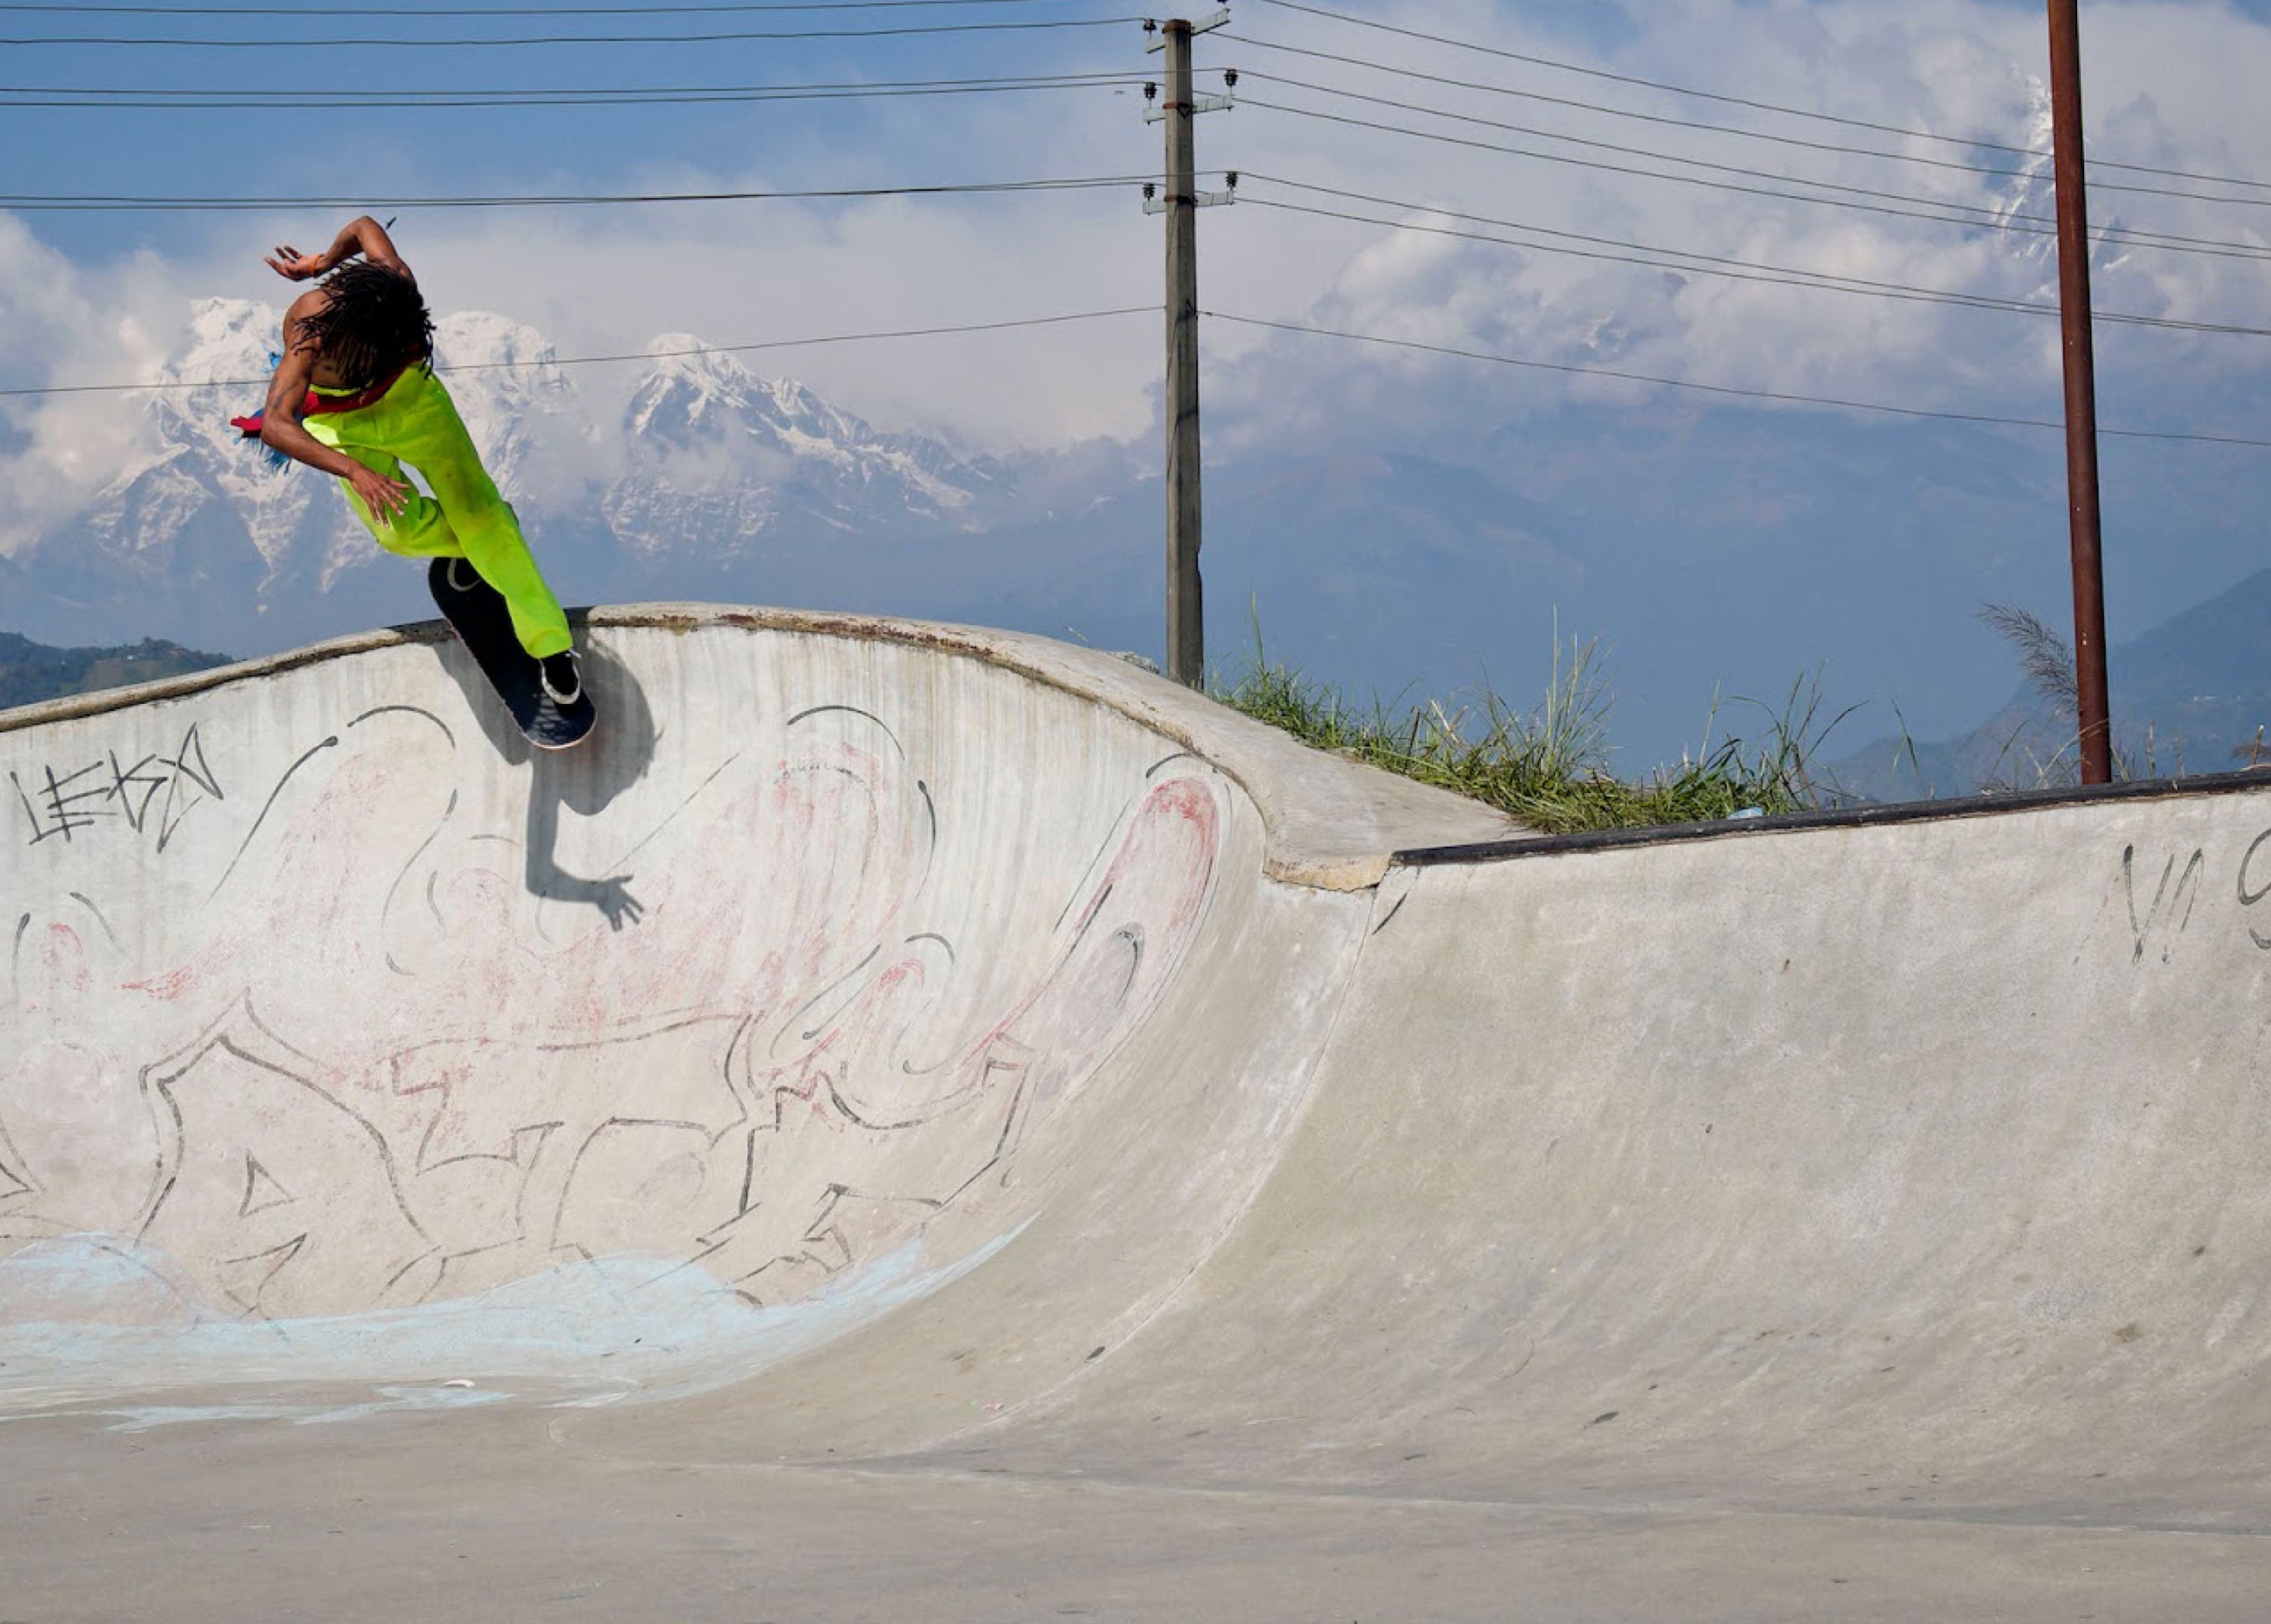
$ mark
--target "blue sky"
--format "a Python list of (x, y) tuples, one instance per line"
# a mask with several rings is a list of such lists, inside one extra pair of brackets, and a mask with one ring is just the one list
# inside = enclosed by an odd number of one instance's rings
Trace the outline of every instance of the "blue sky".
[[(1244, 203), (1202, 217), (1204, 304), (1247, 317), (1747, 389), (2007, 416), (2057, 416), (2056, 324), (2037, 318), (1686, 274), (1541, 252), (1549, 230), (1971, 296), (2041, 302), (2054, 286), (2046, 241), (1560, 165), (1264, 108), (1272, 102), (1492, 143), (1666, 169), (1679, 157), (1986, 209), (2046, 208), (2044, 188), (1924, 165), (1756, 142), (1740, 130), (1994, 166), (1992, 154), (1696, 100), (1570, 71), (1579, 67), (2029, 147), (2041, 139), (2042, 8), (1987, 0), (1653, 0), (1649, 5), (1329, 3), (1324, 9), (1570, 65), (1565, 69), (1411, 39), (1252, 0), (1197, 49), (1203, 68), (1240, 67), (1242, 108), (1201, 121), (1201, 163), (1247, 171)], [(1559, 579), (1582, 575), (1583, 631), (1629, 644), (1668, 619), (1617, 613), (1677, 575), (1686, 609), (1746, 628), (1724, 671), (1699, 656), (1642, 684), (1649, 715), (1716, 682), (1765, 686), (1827, 662), (1862, 696), (1955, 725), (2000, 697), (2009, 663), (1969, 616), (1998, 592), (2062, 614), (2063, 516), (2054, 505), (2014, 534), (2010, 488), (2056, 501), (2056, 436), (1979, 430), (1955, 454), (1944, 426), (1709, 397), (1212, 323), (1205, 332), (1210, 463), (1411, 455), (1473, 467), (1553, 505), (1569, 569), (1536, 573), (1500, 647), (1469, 651), (1498, 674), (1541, 664)], [(1138, 174), (1157, 165), (1158, 137), (1129, 86), (755, 105), (290, 111), (0, 108), (0, 192), (277, 197), (806, 189)], [(668, 331), (728, 343), (1102, 308), (1158, 300), (1158, 226), (1128, 189), (1028, 196), (501, 211), (403, 209), (397, 232), (439, 306), (494, 309), (537, 325), (569, 355), (636, 348)], [(1096, 27), (708, 44), (251, 49), (61, 45), (7, 49), (10, 85), (210, 92), (753, 85), (1157, 70), (1133, 23)], [(316, 248), (342, 211), (0, 213), (0, 387), (145, 377), (175, 352), (192, 299), (281, 296), (258, 256), (278, 240)], [(942, 433), (980, 449), (1046, 449), (1102, 435), (1148, 448), (1157, 419), (1157, 323), (1139, 318), (1062, 330), (797, 352), (795, 375), (879, 425)], [(2082, 5), (2092, 154), (2244, 179), (2271, 179), (2271, 9), (2170, 2)], [(2106, 450), (2109, 566), (2118, 637), (2218, 590), (2252, 568), (2271, 451), (2130, 443)], [(1037, 4), (618, 17), (348, 19), (321, 4), (278, 19), (0, 11), (0, 32), (248, 39), (358, 34), (427, 41), (555, 33), (655, 34), (1111, 19), (1117, 5)], [(2111, 324), (2099, 337), (2106, 423), (2271, 439), (2262, 387), (2271, 338)], [(18, 512), (59, 510), (131, 452), (127, 403), (10, 402), (0, 450)], [(2131, 244), (2100, 254), (2099, 308), (2165, 320), (2267, 326), (2261, 261)], [(2271, 243), (2271, 209), (2106, 190), (2092, 218), (2218, 242)], [(1891, 640), (1860, 634), (1888, 546), (1953, 569), (1939, 618)], [(1866, 489), (1872, 556), (1843, 556), (1833, 515), (1841, 489)], [(1441, 234), (1509, 232), (1456, 214), (1535, 227), (1522, 250)], [(1501, 128), (1508, 123), (1670, 155), (1641, 159)], [(1731, 127), (1726, 134), (1619, 116), (1634, 113)], [(1686, 543), (1667, 514), (1709, 515)], [(1646, 487), (1678, 468), (1677, 500)], [(1366, 225), (1283, 205), (1367, 214)]]

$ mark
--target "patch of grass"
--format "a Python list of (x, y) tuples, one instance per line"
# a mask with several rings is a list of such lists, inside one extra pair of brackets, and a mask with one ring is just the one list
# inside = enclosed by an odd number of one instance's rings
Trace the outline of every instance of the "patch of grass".
[(1767, 724), (1754, 745), (1731, 735), (1637, 782), (1610, 773), (1606, 734), (1610, 695), (1595, 643), (1570, 641), (1566, 656), (1557, 631), (1551, 672), (1542, 700), (1526, 710), (1510, 703), (1485, 684), (1451, 702), (1431, 699), (1400, 710), (1375, 701), (1368, 709), (1264, 653), (1257, 625), (1255, 648), (1242, 672), (1209, 684), (1212, 698), (1308, 744), (1493, 805), (1543, 833), (1558, 834), (1716, 819), (1752, 807), (1771, 815), (1818, 808), (1835, 801), (1835, 789), (1814, 782), (1807, 761), (1843, 715), (1821, 724), (1818, 680), (1800, 678), (1779, 708), (1759, 705)]

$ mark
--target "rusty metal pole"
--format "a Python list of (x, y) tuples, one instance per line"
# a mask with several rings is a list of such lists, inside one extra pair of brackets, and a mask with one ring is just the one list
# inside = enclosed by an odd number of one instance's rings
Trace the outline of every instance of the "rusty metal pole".
[(2080, 68), (2078, 0), (2048, 0), (2048, 7), (2073, 587), (2077, 711), (2082, 782), (2100, 785), (2111, 781), (2111, 761), (2102, 566), (2099, 489)]

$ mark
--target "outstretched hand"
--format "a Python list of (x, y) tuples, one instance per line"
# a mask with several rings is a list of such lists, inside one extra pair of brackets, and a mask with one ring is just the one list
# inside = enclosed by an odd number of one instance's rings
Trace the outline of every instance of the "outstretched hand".
[(280, 276), (294, 281), (305, 280), (322, 275), (328, 268), (322, 256), (304, 255), (290, 245), (279, 245), (272, 256), (264, 256), (264, 263)]
[(351, 487), (379, 523), (390, 523), (416, 493), (406, 482), (389, 478), (357, 463), (349, 471), (346, 477)]

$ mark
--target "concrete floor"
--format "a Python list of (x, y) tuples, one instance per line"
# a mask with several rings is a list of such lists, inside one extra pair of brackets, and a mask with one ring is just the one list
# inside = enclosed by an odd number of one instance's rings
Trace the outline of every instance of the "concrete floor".
[(697, 1466), (599, 1457), (556, 1442), (540, 1413), (396, 1417), (331, 1427), (204, 1422), (118, 1434), (80, 1420), (14, 1421), (0, 1433), (0, 1617), (14, 1624), (108, 1624), (133, 1618), (202, 1624), (264, 1620), (687, 1620), (690, 1624), (861, 1624), (901, 1619), (964, 1624), (1075, 1617), (1106, 1624), (1401, 1624), (1409, 1620), (1552, 1620), (1569, 1624), (1789, 1624), (1819, 1620), (2257, 1620), (2271, 1591), (2271, 1551), (2258, 1531), (2026, 1525), (1925, 1512), (1898, 1516), (1821, 1516), (1128, 1487), (1070, 1478), (973, 1475), (886, 1466)]

